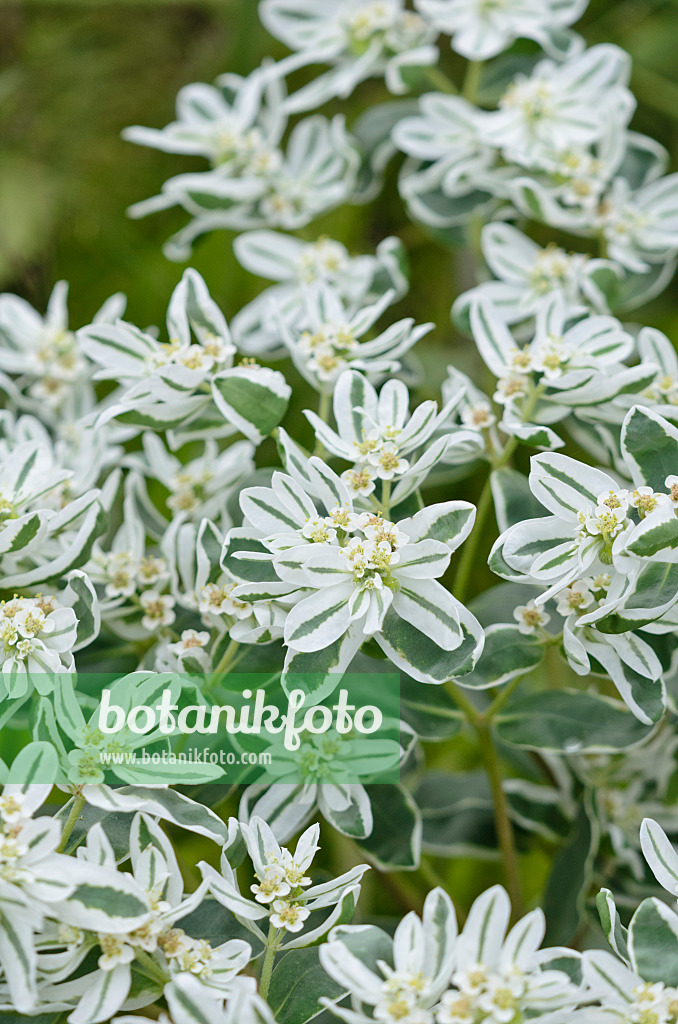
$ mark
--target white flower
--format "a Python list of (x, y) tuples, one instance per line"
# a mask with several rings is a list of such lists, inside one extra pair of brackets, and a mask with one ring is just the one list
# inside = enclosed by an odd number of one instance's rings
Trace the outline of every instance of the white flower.
[(277, 863), (267, 864), (264, 870), (263, 877), (258, 876), (259, 882), (250, 887), (257, 901), (261, 903), (274, 903), (275, 910), (275, 901), (281, 902), (278, 897), (287, 896), (291, 890), (284, 868)]
[(451, 45), (459, 53), (471, 61), (482, 61), (495, 56), (510, 47), (517, 38), (535, 39), (550, 55), (562, 57), (564, 47), (570, 49), (576, 44), (576, 37), (562, 31), (578, 19), (586, 6), (588, 0), (569, 0), (565, 3), (557, 3), (552, 0), (506, 0), (500, 3), (487, 2), (487, 0), (416, 0), (417, 9), (442, 32), (452, 36)]
[(247, 618), (251, 613), (251, 608), (249, 604), (238, 600), (233, 597), (233, 591), (237, 585), (237, 581), (230, 581), (223, 584), (209, 583), (202, 587), (199, 596), (198, 609), (207, 621), (213, 621), (214, 617), (218, 617), (226, 615), (239, 619)]
[(675, 200), (678, 193), (678, 174), (672, 174), (651, 182), (634, 192), (626, 181), (620, 177), (616, 178), (610, 191), (599, 205), (596, 219), (599, 227), (607, 241), (610, 258), (632, 271), (642, 273), (650, 270), (650, 265), (673, 260), (678, 252), (678, 219)]
[(134, 949), (124, 941), (120, 935), (100, 933), (97, 938), (102, 952), (98, 959), (98, 966), (104, 971), (113, 971), (118, 965), (129, 964), (135, 959)]
[(278, 322), (281, 318), (290, 331), (301, 332), (307, 328), (305, 293), (308, 287), (318, 282), (324, 282), (333, 288), (345, 304), (349, 315), (391, 290), (393, 301), (405, 294), (408, 283), (402, 269), (402, 243), (395, 237), (387, 238), (377, 246), (376, 255), (351, 256), (345, 246), (329, 238), (321, 238), (314, 242), (303, 242), (298, 238), (278, 232), (260, 230), (242, 233), (234, 240), (234, 252), (241, 265), (251, 273), (278, 283), (266, 289), (236, 315), (231, 322), (233, 336), (242, 351), (256, 355), (266, 354), (285, 355), (287, 351), (281, 346)]
[(660, 508), (670, 500), (667, 495), (661, 492), (655, 492), (653, 488), (648, 486), (641, 486), (632, 491), (629, 497), (629, 504), (638, 510), (641, 519)]
[(259, 9), (261, 19), (268, 30), (297, 53), (282, 64), (283, 69), (288, 66), (292, 69), (306, 64), (327, 63), (334, 65), (332, 70), (315, 78), (312, 82), (291, 96), (284, 106), (287, 111), (298, 112), (317, 107), (336, 95), (343, 98), (350, 94), (358, 83), (369, 77), (384, 75), (389, 89), (397, 94), (406, 91), (407, 87), (401, 73), (404, 68), (425, 66), (436, 62), (438, 53), (431, 44), (436, 35), (419, 15), (405, 9), (403, 0), (339, 0), (335, 3), (325, 0), (299, 4), (298, 0), (264, 0)]
[(160, 593), (156, 590), (148, 590), (141, 593), (139, 600), (144, 613), (141, 623), (144, 628), (151, 632), (172, 624), (177, 616), (174, 611), (175, 599), (170, 595)]
[(532, 634), (545, 627), (550, 620), (550, 616), (537, 606), (534, 601), (530, 601), (527, 605), (519, 606), (514, 609), (513, 615), (515, 619), (519, 624), (519, 631), (526, 635)]
[(590, 588), (596, 588), (595, 580), (588, 578), (575, 581), (557, 595), (557, 610), (559, 614), (565, 617), (573, 612), (577, 613), (586, 609), (594, 603), (594, 598)]
[(453, 307), (453, 317), (463, 318), (471, 306), (480, 299), (489, 299), (504, 323), (511, 325), (531, 318), (546, 308), (553, 297), (560, 297), (569, 319), (593, 309), (598, 312), (607, 312), (607, 300), (596, 283), (596, 272), (611, 266), (607, 261), (595, 259), (581, 253), (569, 253), (552, 244), (542, 248), (511, 225), (500, 223), (486, 225), (481, 236), (481, 246), (485, 260), (498, 280), (486, 282), (465, 293), (456, 300)]
[(483, 430), (493, 426), (496, 420), (489, 401), (481, 401), (474, 404), (468, 404), (462, 409), (461, 418), (464, 424), (472, 429), (479, 430)]
[(62, 605), (54, 596), (40, 596), (33, 598), (17, 597), (0, 603), (0, 688), (13, 697), (24, 696), (31, 680), (40, 693), (50, 692), (51, 686), (49, 679), (56, 673), (73, 670), (74, 664), (72, 649), (76, 645), (78, 620), (73, 609)]
[(558, 65), (549, 60), (540, 62), (529, 77), (519, 74), (500, 99), (498, 111), (487, 115), (486, 138), (501, 148), (506, 156), (519, 159), (533, 147), (564, 150), (572, 146), (589, 145), (602, 137), (610, 120), (623, 125), (631, 116), (636, 103), (626, 87), (629, 75), (629, 56), (619, 48), (605, 44), (592, 47)]
[(282, 338), (296, 367), (309, 383), (320, 392), (331, 393), (340, 375), (348, 369), (362, 370), (371, 380), (380, 380), (400, 369), (402, 356), (431, 330), (432, 324), (415, 326), (412, 319), (401, 320), (371, 340), (363, 340), (363, 336), (369, 331), (393, 299), (393, 292), (387, 292), (378, 302), (350, 314), (338, 294), (330, 287), (319, 284), (306, 291), (308, 329), (298, 333), (289, 330), (284, 323), (280, 324)]
[(410, 399), (407, 387), (401, 381), (391, 380), (384, 385), (379, 396), (366, 378), (356, 371), (346, 371), (338, 379), (334, 390), (333, 405), (337, 429), (333, 430), (314, 413), (306, 409), (305, 414), (313, 427), (317, 438), (330, 453), (354, 463), (353, 469), (344, 472), (342, 478), (353, 498), (369, 496), (375, 490), (375, 480), (396, 481), (390, 503), (397, 504), (420, 486), (436, 463), (454, 453), (460, 462), (475, 457), (478, 447), (475, 436), (452, 422), (462, 397), (462, 392), (455, 392), (441, 411), (433, 401), (424, 402), (410, 415), (409, 409)]
[(501, 312), (478, 291), (470, 309), (470, 325), (481, 356), (498, 379), (494, 400), (505, 406), (501, 429), (526, 441), (552, 448), (561, 447), (562, 441), (547, 425), (562, 421), (573, 412), (583, 418), (591, 417), (591, 406), (596, 405), (599, 417), (604, 418), (608, 403), (612, 404), (618, 397), (642, 391), (654, 374), (653, 368), (643, 364), (627, 367), (623, 361), (633, 352), (633, 340), (618, 321), (608, 316), (588, 316), (569, 327), (570, 313), (561, 295), (555, 293), (547, 297), (537, 313), (534, 338), (523, 346), (517, 346)]
[(193, 629), (183, 630), (181, 634), (180, 640), (169, 645), (169, 650), (179, 655), (204, 649), (210, 641), (210, 633), (205, 631), (197, 631)]
[[(26, 392), (29, 405), (47, 421), (56, 425), (75, 392), (81, 394), (91, 375), (91, 364), (85, 359), (80, 345), (75, 335), (68, 327), (68, 312), (66, 303), (68, 284), (62, 280), (54, 286), (44, 318), (22, 298), (9, 294), (0, 294), (0, 370), (18, 376), (17, 386)], [(121, 314), (125, 304), (124, 296), (116, 295), (111, 298), (94, 317), (95, 322), (105, 322)]]
[(668, 491), (668, 498), (674, 508), (678, 508), (678, 476), (674, 475), (669, 475), (665, 481), (665, 485)]
[(290, 932), (298, 932), (302, 930), (304, 922), (310, 916), (310, 911), (304, 907), (297, 904), (292, 904), (277, 898), (273, 904), (273, 912), (270, 917), (270, 922), (274, 927), (284, 929)]

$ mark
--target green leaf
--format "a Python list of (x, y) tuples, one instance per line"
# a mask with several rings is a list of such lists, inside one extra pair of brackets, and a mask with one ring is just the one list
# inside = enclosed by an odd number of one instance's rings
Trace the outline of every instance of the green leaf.
[(571, 941), (585, 915), (587, 898), (592, 880), (593, 864), (599, 841), (599, 830), (593, 814), (586, 812), (591, 809), (581, 806), (569, 843), (561, 849), (554, 861), (544, 898), (544, 910), (547, 922), (545, 945), (564, 945)]
[(540, 692), (512, 699), (497, 717), (497, 733), (503, 741), (516, 746), (532, 749), (574, 753), (616, 751), (635, 745), (648, 737), (653, 729), (644, 725), (620, 702), (594, 693), (565, 690)]
[(630, 921), (628, 938), (629, 950), (632, 965), (641, 977), (648, 982), (662, 982), (668, 986), (678, 986), (678, 916), (665, 904), (657, 899), (652, 898), (643, 901)]
[(360, 847), (384, 870), (414, 870), (419, 866), (421, 851), (421, 818), (419, 810), (409, 793), (401, 786), (386, 784), (380, 784), (365, 787), (371, 802), (374, 821), (373, 834), (359, 842)]
[(634, 476), (634, 482), (648, 484), (658, 491), (664, 490), (666, 477), (675, 473), (678, 465), (678, 428), (667, 420), (647, 408), (636, 406), (626, 416), (622, 429), (622, 448), (632, 465), (638, 468)]
[(56, 750), (49, 742), (41, 741), (35, 741), (27, 744), (17, 755), (12, 763), (7, 780), (8, 783), (19, 784), (24, 786), (39, 783), (53, 783), (57, 780), (59, 773), (58, 759)]
[(304, 1024), (323, 1012), (323, 1008), (318, 1001), (322, 996), (331, 999), (340, 999), (345, 993), (341, 986), (332, 980), (320, 965), (317, 948), (291, 949), (280, 958), (272, 974), (267, 1000), (273, 1011), (277, 1024)]
[(527, 477), (515, 469), (504, 467), (493, 471), (490, 478), (497, 522), (501, 532), (516, 524), (527, 519), (546, 516), (548, 512), (540, 502), (535, 498), (530, 489)]
[(541, 662), (544, 651), (543, 643), (538, 636), (533, 634), (527, 635), (520, 633), (518, 626), (511, 624), (494, 624), (485, 630), (485, 645), (474, 670), (458, 681), (461, 686), (481, 689), (500, 685), (531, 671)]
[(628, 930), (621, 924), (615, 903), (610, 890), (603, 888), (596, 897), (596, 903), (602, 927), (608, 941), (617, 954), (628, 963)]
[(406, 677), (401, 677), (400, 694), (402, 718), (412, 727), (419, 737), (431, 741), (447, 739), (458, 734), (463, 725), (463, 716), (450, 696), (441, 688), (432, 689)]
[(291, 392), (281, 372), (258, 367), (246, 367), (240, 366), (216, 375), (212, 381), (212, 392), (216, 406), (224, 417), (256, 444), (271, 434), (281, 421), (287, 409)]
[(621, 609), (597, 621), (596, 628), (603, 633), (620, 633), (643, 626), (655, 620), (672, 606), (678, 593), (678, 564), (673, 563), (655, 562), (644, 566), (638, 576)]

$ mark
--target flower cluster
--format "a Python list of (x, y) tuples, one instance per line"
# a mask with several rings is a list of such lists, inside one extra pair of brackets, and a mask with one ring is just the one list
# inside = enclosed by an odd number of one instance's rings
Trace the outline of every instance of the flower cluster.
[[(81, 1024), (303, 1024), (331, 1014), (351, 1024), (676, 1024), (678, 1013), (677, 701), (678, 585), (678, 357), (668, 334), (622, 317), (667, 286), (678, 256), (677, 182), (661, 146), (628, 128), (634, 109), (628, 55), (612, 44), (587, 45), (572, 29), (585, 0), (261, 0), (257, 10), (266, 29), (291, 52), (250, 72), (181, 88), (172, 125), (125, 131), (132, 142), (208, 161), (208, 168), (174, 176), (132, 216), (180, 205), (191, 219), (165, 247), (169, 258), (185, 259), (199, 235), (224, 228), (234, 233), (233, 258), (264, 285), (241, 309), (224, 310), (197, 270), (186, 268), (169, 299), (165, 331), (124, 321), (125, 299), (115, 294), (83, 327), (68, 328), (65, 283), (57, 283), (43, 316), (17, 295), (0, 295), (0, 744), (0, 982), (0, 1012)], [(395, 179), (407, 213), (456, 250), (465, 291), (457, 295), (441, 269), (435, 283), (465, 340), (450, 355), (404, 307), (409, 285), (404, 231), (352, 248), (338, 220), (329, 238), (308, 225), (345, 203), (368, 202)], [(398, 676), (401, 700), (388, 704), (369, 750), (354, 719), (323, 733), (313, 717), (341, 707), (347, 673), (363, 677), (375, 702)], [(378, 100), (354, 121), (313, 111), (362, 91)], [(468, 66), (460, 84), (447, 77), (448, 46), (441, 33)], [(263, 737), (256, 723), (286, 707), (284, 721)], [(459, 888), (464, 927), (439, 882)], [(369, 864), (366, 913), (351, 924)], [(300, 693), (309, 710), (296, 732), (293, 705)], [(217, 738), (204, 723), (223, 714), (229, 727)], [(416, 908), (397, 921), (395, 904)]]

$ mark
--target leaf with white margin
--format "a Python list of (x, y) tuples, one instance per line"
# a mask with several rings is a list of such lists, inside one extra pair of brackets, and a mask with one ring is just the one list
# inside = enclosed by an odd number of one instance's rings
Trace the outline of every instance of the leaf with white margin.
[(642, 627), (663, 616), (678, 600), (678, 565), (654, 561), (644, 565), (626, 593), (621, 607), (597, 620), (596, 627), (598, 631), (608, 633), (618, 633)]
[(495, 377), (503, 377), (508, 367), (512, 365), (513, 356), (517, 347), (515, 340), (494, 307), (492, 303), (485, 299), (479, 297), (470, 307), (470, 321), (472, 333), (480, 354), (484, 361)]
[[(672, 503), (666, 503), (658, 508), (630, 530), (624, 540), (623, 551), (636, 557), (663, 563), (678, 563), (678, 517)], [(678, 468), (678, 458), (674, 464), (674, 468)]]
[(281, 681), (284, 689), (288, 696), (292, 689), (303, 689), (306, 694), (314, 696), (312, 702), (307, 699), (306, 704), (316, 703), (334, 690), (341, 678), (341, 674), (347, 670), (365, 638), (353, 625), (338, 639), (321, 650), (304, 652), (288, 649)]
[(540, 664), (544, 655), (544, 644), (537, 634), (521, 634), (516, 623), (495, 623), (485, 628), (485, 643), (483, 651), (474, 670), (463, 678), (459, 685), (481, 689), (500, 685), (531, 672)]
[(381, 632), (375, 636), (377, 643), (397, 667), (420, 682), (439, 684), (451, 679), (456, 679), (471, 671), (483, 649), (484, 635), (482, 628), (473, 615), (463, 605), (457, 604), (463, 640), (454, 651), (445, 651), (432, 639), (404, 620), (392, 609), (386, 614)]
[(36, 971), (37, 965), (37, 953), (35, 947), (34, 930), (40, 926), (40, 921), (24, 907), (23, 902), (14, 908), (4, 895), (5, 882), (0, 885), (0, 963), (4, 969), (5, 981), (8, 987), (12, 1003), (19, 1013), (32, 1013), (37, 1002)]
[[(33, 741), (24, 746), (14, 758), (5, 783), (15, 786), (17, 791), (31, 797), (33, 802), (41, 796), (40, 803), (49, 795), (53, 783), (57, 781), (59, 770), (57, 751), (48, 741)], [(22, 807), (25, 813), (29, 811), (24, 800)], [(9, 796), (14, 790), (6, 790), (5, 795)]]
[[(558, 516), (544, 516), (515, 524), (502, 534), (495, 543), (491, 552), (489, 562), (491, 568), (498, 575), (511, 580), (520, 580), (525, 576), (530, 576), (536, 560), (552, 558), (554, 551), (563, 552), (568, 556), (560, 561), (563, 573), (569, 564), (568, 559), (574, 564), (577, 560), (577, 546), (574, 540), (574, 532), (571, 525)], [(513, 570), (510, 574), (504, 571), (501, 562)]]
[(324, 783), (318, 789), (318, 808), (323, 817), (341, 834), (357, 840), (364, 839), (373, 832), (373, 818), (370, 800), (365, 788), (359, 783), (339, 784)]
[(104, 1021), (108, 1021), (121, 1008), (129, 993), (131, 981), (131, 969), (129, 964), (117, 964), (112, 970), (106, 971), (101, 970), (89, 976), (93, 979), (81, 997), (77, 1006), (68, 1017), (69, 1024), (99, 1024)]
[(453, 651), (462, 644), (463, 634), (459, 620), (459, 603), (445, 588), (434, 579), (412, 577), (404, 579), (399, 577), (401, 587), (393, 597), (392, 608), (398, 615), (425, 635), (436, 638), (436, 644), (444, 650)]
[(258, 444), (278, 426), (286, 412), (292, 391), (281, 372), (262, 367), (239, 366), (215, 375), (212, 379), (211, 385), (214, 402), (224, 418), (235, 426), (253, 443)]
[(660, 721), (666, 707), (666, 689), (659, 660), (650, 646), (630, 632), (624, 635), (603, 634), (598, 642), (585, 637), (583, 642), (588, 655), (595, 659), (611, 679), (626, 705), (640, 722), (650, 725)]
[(101, 619), (98, 599), (95, 589), (88, 576), (83, 571), (75, 570), (67, 576), (67, 585), (60, 597), (60, 603), (72, 608), (78, 620), (76, 644), (71, 648), (74, 653), (90, 644), (99, 634)]
[(114, 324), (100, 323), (90, 325), (79, 330), (76, 336), (85, 355), (105, 369), (95, 372), (95, 379), (128, 379), (149, 376), (153, 368), (153, 362), (158, 352), (159, 346), (155, 338), (142, 332), (132, 325), (123, 321), (118, 321)]
[(678, 916), (661, 900), (651, 898), (643, 901), (634, 914), (629, 925), (628, 945), (631, 964), (646, 982), (661, 982), (668, 986), (678, 986)]
[(496, 884), (476, 899), (471, 908), (460, 937), (457, 962), (457, 969), (463, 970), (475, 964), (482, 963), (491, 967), (499, 964), (499, 956), (509, 922), (511, 910), (509, 898), (504, 888)]
[(15, 519), (5, 520), (0, 531), (0, 555), (23, 553), (29, 554), (31, 549), (39, 546), (47, 534), (51, 513), (47, 510), (40, 510), (29, 512)]
[(123, 932), (130, 931), (144, 924), (149, 919), (150, 908), (146, 894), (131, 876), (80, 860), (63, 858), (61, 869), (63, 880), (72, 886), (73, 892), (64, 900), (52, 905), (56, 916), (61, 920), (76, 927), (105, 932)]
[(412, 542), (428, 539), (439, 541), (447, 545), (451, 553), (455, 551), (469, 535), (474, 525), (476, 514), (476, 507), (467, 501), (455, 500), (436, 504), (423, 509), (410, 518), (398, 522), (398, 529), (405, 533)]
[(674, 896), (678, 897), (678, 854), (659, 824), (650, 818), (645, 818), (642, 823), (640, 831), (640, 840), (642, 852), (653, 874), (661, 886)]
[(596, 904), (603, 930), (610, 945), (621, 959), (628, 964), (628, 930), (621, 923), (614, 899), (610, 890), (603, 888), (596, 897)]
[(322, 649), (338, 640), (348, 629), (351, 619), (349, 602), (356, 590), (353, 578), (345, 580), (345, 573), (337, 573), (341, 582), (313, 593), (294, 606), (288, 614), (285, 624), (285, 643), (294, 650), (302, 652), (311, 652)]
[(622, 427), (622, 451), (633, 475), (633, 480), (636, 486), (647, 484), (657, 491), (664, 491), (666, 477), (676, 472), (678, 461), (678, 427), (650, 409), (638, 406), (634, 406), (625, 417)]
[(531, 460), (530, 487), (535, 497), (552, 513), (560, 518), (572, 523), (578, 523), (579, 513), (591, 505), (596, 506), (598, 497), (601, 493), (617, 489), (617, 484), (609, 475), (562, 454), (549, 452), (533, 456)]
[(85, 785), (82, 792), (88, 804), (112, 812), (134, 813), (141, 811), (170, 822), (180, 827), (211, 839), (222, 846), (228, 837), (228, 828), (220, 818), (206, 806), (193, 800), (174, 790), (136, 786), (129, 786), (112, 789), (106, 785), (97, 786)]

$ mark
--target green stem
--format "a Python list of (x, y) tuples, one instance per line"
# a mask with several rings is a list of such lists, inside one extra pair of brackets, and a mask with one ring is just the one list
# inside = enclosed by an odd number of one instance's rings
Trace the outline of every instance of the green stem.
[(501, 770), (498, 754), (492, 733), (490, 722), (481, 717), (475, 724), (481, 754), (490, 784), (493, 802), (495, 823), (505, 874), (507, 891), (510, 896), (514, 918), (521, 917), (524, 908), (521, 881), (513, 827), (508, 811), (508, 804), (503, 786)]
[[(331, 408), (331, 393), (320, 392), (318, 416), (325, 424), (329, 423)], [(313, 452), (313, 456), (323, 456), (325, 449), (320, 439), (317, 439)]]
[(460, 602), (464, 603), (472, 573), (476, 563), (477, 552), (485, 521), (492, 506), (492, 497), (490, 477), (488, 476), (480, 496), (477, 507), (476, 518), (472, 532), (462, 551), (454, 582), (453, 593)]
[(382, 480), (381, 503), (380, 508), (384, 518), (388, 518), (390, 514), (391, 480)]
[[(453, 588), (454, 595), (463, 603), (466, 596), (470, 579), (476, 560), (477, 551), (486, 519), (492, 505), (491, 476), (488, 476), (478, 501), (476, 519), (471, 535), (464, 546), (458, 566)], [(545, 388), (544, 384), (540, 383), (531, 390), (521, 411), (521, 421), (528, 422)], [(516, 436), (511, 436), (492, 465), (492, 469), (500, 469), (508, 463), (518, 443)]]
[(72, 806), (69, 815), (63, 828), (60, 842), (56, 850), (57, 853), (62, 853), (66, 846), (86, 802), (80, 790), (74, 794)]
[(485, 713), (485, 717), (490, 720), (494, 718), (499, 710), (504, 706), (516, 688), (528, 673), (524, 673), (516, 677), (508, 683), (504, 685), (500, 692), (490, 705)]
[(458, 94), (458, 90), (456, 86), (440, 68), (436, 67), (428, 67), (426, 70), (426, 77), (430, 84), (440, 91), (449, 94)]
[(266, 1000), (270, 984), (276, 953), (280, 942), (279, 931), (270, 923), (269, 930), (267, 939), (266, 950), (259, 982), (259, 993), (262, 998)]
[(226, 673), (231, 666), (240, 647), (240, 643), (231, 639), (224, 654), (220, 660), (216, 668), (212, 674), (210, 685), (221, 675)]
[(503, 786), (500, 762), (491, 728), (491, 719), (520, 679), (513, 681), (512, 687), (505, 690), (485, 712), (480, 712), (466, 695), (462, 689), (450, 680), (446, 684), (446, 688), (465, 714), (477, 735), (481, 757), (489, 780), (492, 797), (495, 823), (506, 880), (506, 885), (511, 901), (515, 918), (523, 913), (523, 896), (513, 826), (508, 813), (508, 805)]
[(471, 103), (475, 102), (482, 74), (483, 65), (483, 61), (470, 61), (467, 68), (462, 90), (462, 96)]

